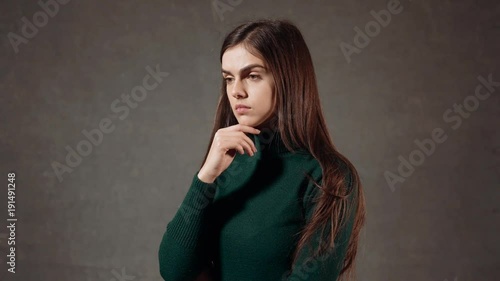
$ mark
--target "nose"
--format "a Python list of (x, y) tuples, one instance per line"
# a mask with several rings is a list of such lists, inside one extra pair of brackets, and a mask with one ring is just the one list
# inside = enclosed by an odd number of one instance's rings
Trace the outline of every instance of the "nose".
[(246, 96), (246, 94), (243, 83), (240, 79), (237, 79), (235, 78), (233, 83), (230, 85), (229, 86), (230, 93), (234, 98), (238, 99)]

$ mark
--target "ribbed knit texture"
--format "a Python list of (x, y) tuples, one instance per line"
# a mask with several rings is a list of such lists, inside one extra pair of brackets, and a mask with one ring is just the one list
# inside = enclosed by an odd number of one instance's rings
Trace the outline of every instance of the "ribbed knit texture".
[[(312, 214), (315, 206), (313, 199), (322, 193), (303, 173), (307, 173), (321, 184), (322, 171), (318, 161), (305, 150), (288, 151), (277, 132), (274, 134), (263, 131), (260, 135), (249, 135), (259, 151), (253, 156), (237, 154), (229, 167), (211, 184), (202, 181), (197, 177), (198, 171), (194, 174), (190, 187), (180, 207), (166, 228), (158, 252), (160, 273), (164, 280), (187, 281), (195, 280), (205, 266), (211, 265), (215, 277), (214, 281), (251, 281), (308, 280), (312, 281), (337, 280), (346, 252), (348, 239), (351, 233), (354, 216), (350, 218), (347, 225), (336, 240), (337, 246), (331, 254), (307, 262), (310, 249), (317, 247), (317, 240), (313, 239), (301, 254), (295, 270), (290, 272), (292, 255), (299, 238), (299, 234)], [(350, 181), (350, 175), (346, 175), (346, 180)]]

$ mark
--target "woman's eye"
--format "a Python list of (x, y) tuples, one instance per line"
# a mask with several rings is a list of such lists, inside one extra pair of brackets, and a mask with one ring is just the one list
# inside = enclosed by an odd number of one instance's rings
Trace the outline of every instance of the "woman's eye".
[[(251, 74), (253, 75), (248, 75), (248, 77), (252, 80), (256, 80), (260, 79), (260, 76), (259, 75)], [(225, 79), (224, 77), (225, 82), (228, 83), (232, 82), (233, 78), (226, 77)]]

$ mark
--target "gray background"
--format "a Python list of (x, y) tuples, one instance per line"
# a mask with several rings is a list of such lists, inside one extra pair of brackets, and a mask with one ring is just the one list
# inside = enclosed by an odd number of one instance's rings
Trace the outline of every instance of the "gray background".
[[(369, 11), (386, 9), (387, 1), (243, 1), (219, 17), (210, 1), (69, 1), (16, 53), (8, 38), (9, 31), (20, 35), (24, 16), (32, 22), (34, 13), (42, 10), (36, 1), (2, 1), (0, 9), (1, 54), (0, 85), (1, 99), (1, 174), (4, 183), (0, 192), (1, 222), (1, 280), (116, 280), (122, 270), (133, 280), (161, 280), (158, 269), (157, 250), (166, 225), (176, 212), (205, 153), (220, 86), (219, 50), (224, 34), (246, 19), (281, 17), (293, 20), (302, 31), (313, 57), (324, 112), (334, 143), (358, 168), (366, 193), (368, 221), (362, 235), (358, 259), (358, 280), (430, 280), (438, 281), (496, 280), (500, 277), (498, 189), (500, 180), (499, 87), (455, 130), (443, 118), (443, 113), (474, 93), (480, 75), (499, 82), (500, 5), (495, 1), (401, 1), (403, 12), (392, 16), (390, 23), (348, 62), (339, 48), (341, 42), (352, 44), (356, 26), (363, 29), (373, 18)], [(449, 137), (402, 183), (398, 183), (394, 191), (389, 188), (383, 172), (397, 170), (400, 155), (405, 158), (418, 147), (413, 141), (431, 137), (431, 132), (439, 126)], [(64, 173), (62, 182), (58, 180), (51, 166), (54, 161), (65, 163), (66, 145), (74, 148), (84, 137), (81, 132), (98, 128), (100, 120), (109, 116), (115, 127), (71, 173)], [(141, 82), (148, 65), (170, 73), (123, 121), (109, 109), (112, 102)], [(7, 171), (17, 172), (17, 274), (6, 273)]]

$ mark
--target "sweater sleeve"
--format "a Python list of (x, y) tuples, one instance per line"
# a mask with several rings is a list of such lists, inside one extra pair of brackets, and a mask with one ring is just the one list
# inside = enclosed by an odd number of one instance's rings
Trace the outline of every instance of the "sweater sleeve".
[(184, 199), (172, 220), (168, 223), (164, 234), (160, 244), (158, 253), (160, 274), (165, 281), (185, 281), (194, 280), (202, 271), (204, 266), (209, 264), (208, 244), (209, 222), (209, 210), (215, 194), (216, 187), (216, 183), (205, 183), (198, 178), (198, 172), (196, 172), (192, 180), (191, 185)]
[[(318, 281), (333, 281), (338, 280), (344, 261), (355, 218), (355, 211), (357, 206), (352, 206), (356, 197), (355, 191), (349, 198), (349, 203), (352, 210), (344, 226), (341, 230), (339, 234), (335, 239), (335, 247), (327, 253), (313, 259), (309, 256), (312, 252), (311, 248), (316, 249), (319, 245), (320, 231), (314, 234), (312, 238), (299, 254), (295, 267), (286, 280), (291, 281), (297, 280)], [(313, 199), (318, 197), (322, 191), (313, 184), (309, 184), (303, 199), (306, 221), (306, 225), (310, 220), (316, 205)], [(349, 190), (352, 188), (352, 173), (347, 173), (346, 178)], [(325, 233), (323, 239), (327, 238)]]

